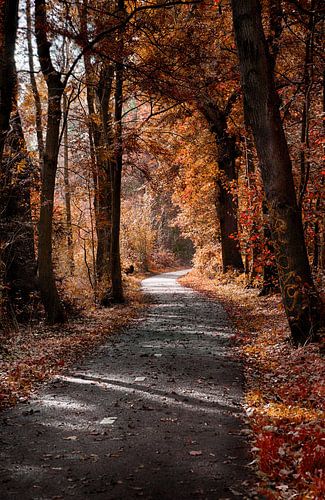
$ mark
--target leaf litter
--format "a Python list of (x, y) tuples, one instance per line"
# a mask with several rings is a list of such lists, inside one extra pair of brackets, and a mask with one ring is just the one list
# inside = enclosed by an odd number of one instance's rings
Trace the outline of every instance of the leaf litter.
[(26, 401), (40, 384), (56, 376), (91, 352), (98, 346), (104, 343), (107, 338), (116, 333), (134, 319), (138, 317), (145, 306), (145, 300), (139, 289), (140, 280), (135, 280), (127, 292), (127, 304), (108, 309), (101, 309), (93, 310), (81, 317), (62, 326), (50, 327), (42, 323), (21, 326), (17, 332), (0, 340), (0, 411), (13, 405), (20, 401)]
[(243, 278), (228, 274), (216, 276), (213, 280), (197, 271), (193, 271), (179, 280), (182, 284), (201, 292), (213, 299), (221, 302), (237, 329), (235, 340), (235, 355), (244, 362), (246, 383), (245, 410), (252, 435), (248, 434), (254, 458), (250, 465), (256, 467), (259, 479), (259, 495), (267, 499), (275, 499), (320, 500), (325, 498), (325, 393), (325, 362), (322, 353), (323, 345), (313, 344), (295, 349), (288, 340), (290, 335), (280, 296), (258, 297), (258, 290), (249, 290), (244, 288)]

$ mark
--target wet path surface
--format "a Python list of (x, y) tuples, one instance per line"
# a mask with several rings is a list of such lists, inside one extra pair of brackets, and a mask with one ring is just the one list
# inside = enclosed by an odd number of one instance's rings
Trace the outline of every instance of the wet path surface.
[(241, 420), (242, 377), (240, 366), (232, 359), (229, 344), (232, 333), (226, 314), (221, 306), (178, 284), (176, 280), (183, 272), (179, 271), (150, 278), (143, 282), (144, 290), (152, 296), (153, 306), (124, 333), (117, 335), (87, 360), (45, 387), (28, 405), (20, 405), (0, 415), (0, 499), (130, 499), (216, 499), (247, 498), (251, 477), (247, 441)]

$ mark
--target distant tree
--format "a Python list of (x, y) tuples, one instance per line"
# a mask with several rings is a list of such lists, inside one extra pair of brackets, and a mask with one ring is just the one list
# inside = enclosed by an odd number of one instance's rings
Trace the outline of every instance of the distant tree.
[[(188, 11), (180, 6), (172, 12), (149, 14), (144, 14), (142, 33), (145, 37), (143, 52), (140, 65), (139, 86), (148, 89), (152, 96), (157, 95), (157, 100), (163, 96), (167, 102), (179, 103), (194, 111), (198, 110), (205, 120), (207, 127), (213, 135), (216, 146), (216, 161), (219, 167), (215, 177), (215, 205), (219, 221), (223, 271), (231, 270), (244, 271), (238, 236), (238, 202), (234, 191), (238, 181), (238, 169), (236, 162), (239, 155), (238, 143), (239, 139), (237, 131), (231, 129), (231, 115), (238, 96), (234, 83), (233, 71), (234, 61), (231, 51), (229, 35), (225, 36), (221, 30), (226, 24), (230, 25), (230, 9), (226, 8), (221, 11), (201, 6), (193, 5)], [(218, 81), (214, 80), (215, 67), (220, 73)], [(218, 39), (216, 39), (216, 23), (218, 27)], [(228, 58), (223, 57), (227, 52)]]

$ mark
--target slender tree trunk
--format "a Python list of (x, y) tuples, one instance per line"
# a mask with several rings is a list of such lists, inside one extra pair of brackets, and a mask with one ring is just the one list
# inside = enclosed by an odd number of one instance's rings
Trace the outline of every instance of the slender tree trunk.
[[(87, 90), (87, 100), (89, 115), (89, 131), (93, 178), (94, 182), (94, 195), (95, 223), (97, 239), (96, 266), (96, 277), (100, 301), (104, 305), (108, 305), (108, 298), (111, 281), (110, 250), (112, 207), (111, 180), (111, 162), (113, 158), (113, 140), (112, 121), (110, 115), (109, 108), (113, 78), (112, 65), (105, 60), (98, 80), (95, 76), (89, 53), (85, 52), (84, 59)], [(86, 44), (88, 41), (87, 13), (88, 1), (84, 0), (79, 12), (82, 35)]]
[(212, 102), (207, 98), (198, 102), (198, 107), (207, 120), (210, 129), (216, 138), (218, 167), (220, 172), (217, 181), (217, 192), (216, 207), (220, 225), (223, 273), (230, 269), (242, 272), (244, 269), (238, 238), (238, 221), (237, 217), (238, 205), (236, 197), (231, 192), (231, 185), (239, 180), (235, 163), (237, 156), (236, 138), (227, 133), (227, 118), (226, 114), (221, 112), (216, 103)]
[(272, 239), (272, 235), (269, 222), (269, 217), (267, 204), (264, 199), (262, 208), (263, 214), (263, 226), (264, 242), (265, 248), (269, 257), (269, 262), (265, 263), (263, 267), (263, 285), (261, 290), (259, 294), (261, 296), (266, 296), (279, 291), (278, 284), (278, 274), (276, 265), (273, 260), (274, 256), (274, 248)]
[[(9, 123), (15, 86), (15, 69), (14, 56), (17, 30), (18, 20), (18, 0), (2, 0), (0, 3), (0, 182), (2, 187), (5, 174), (3, 170), (3, 158), (4, 146), (9, 127)], [(10, 329), (13, 324), (8, 314), (7, 305), (7, 294), (5, 284), (5, 278), (6, 268), (3, 255), (6, 245), (5, 233), (3, 232), (4, 214), (2, 204), (5, 200), (1, 197), (0, 203), (0, 329), (5, 330)]]
[(0, 162), (1, 164), (6, 136), (9, 128), (9, 123), (12, 106), (12, 99), (14, 94), (15, 82), (15, 68), (14, 57), (18, 17), (18, 0), (2, 0), (0, 3)]
[(293, 340), (298, 345), (317, 338), (317, 333), (321, 325), (321, 303), (313, 282), (308, 260), (300, 211), (297, 204), (296, 195), (293, 181), (291, 161), (279, 111), (279, 100), (275, 88), (272, 70), (272, 65), (263, 29), (261, 17), (261, 6), (259, 0), (232, 0), (232, 6), (235, 34), (238, 50), (246, 116), (252, 129), (261, 166), (262, 175), (270, 218), (272, 235), (284, 307), (288, 318)]
[(111, 278), (112, 282), (111, 295), (111, 300), (115, 303), (120, 303), (124, 301), (121, 269), (120, 252), (120, 226), (121, 204), (121, 183), (123, 159), (122, 132), (122, 116), (123, 94), (123, 63), (117, 63), (116, 68), (116, 81), (115, 104), (115, 138), (116, 144), (115, 149), (116, 158), (112, 165), (112, 222), (111, 245)]
[[(319, 269), (323, 270), (325, 267), (325, 222), (323, 218), (318, 217), (318, 212), (321, 208), (322, 202), (324, 203), (323, 196), (325, 180), (323, 175), (320, 182), (320, 187), (318, 195), (316, 202), (316, 215), (317, 217), (314, 228), (314, 244), (313, 261), (313, 265), (314, 269)], [(323, 90), (323, 113), (325, 116), (325, 71), (324, 69), (322, 78)], [(323, 129), (325, 133), (325, 123), (323, 123)]]
[(73, 275), (74, 271), (74, 262), (73, 239), (72, 223), (71, 206), (71, 192), (69, 174), (69, 158), (68, 135), (68, 109), (67, 96), (63, 93), (63, 113), (66, 118), (66, 122), (64, 130), (63, 144), (64, 152), (64, 191), (65, 197), (66, 219), (67, 243), (70, 274)]
[[(254, 281), (258, 273), (256, 268), (258, 263), (258, 259), (261, 243), (261, 234), (257, 217), (254, 200), (249, 200), (249, 204), (247, 208), (253, 218), (251, 230), (249, 234), (249, 242), (245, 245), (247, 246), (245, 254), (245, 273), (247, 276), (247, 287), (254, 287)], [(245, 138), (245, 151), (246, 173), (246, 184), (250, 193), (254, 191), (257, 197), (256, 173), (253, 155), (253, 140), (251, 134), (247, 131), (247, 135)]]
[(98, 286), (96, 268), (95, 240), (95, 227), (93, 215), (92, 196), (91, 177), (91, 173), (87, 181), (87, 185), (88, 199), (90, 219), (91, 237), (91, 251), (92, 257), (93, 277), (91, 281), (92, 286), (94, 294), (94, 303), (97, 304), (98, 298)]
[[(309, 119), (311, 100), (311, 93), (313, 85), (313, 68), (314, 46), (315, 13), (309, 17), (308, 30), (306, 41), (304, 71), (304, 98), (302, 114), (301, 135), (300, 162), (300, 180), (298, 206), (302, 209), (303, 199), (306, 192), (310, 173), (310, 163), (306, 157), (308, 157), (309, 143)], [(315, 0), (312, 0), (310, 7), (311, 11), (314, 11), (315, 7)]]
[(38, 53), (41, 69), (47, 84), (48, 94), (47, 128), (44, 158), (44, 166), (41, 190), (41, 202), (39, 226), (38, 261), (39, 283), (42, 301), (44, 305), (47, 319), (50, 324), (64, 321), (65, 315), (57, 290), (53, 268), (52, 255), (52, 234), (54, 195), (59, 149), (59, 143), (61, 112), (61, 102), (63, 91), (63, 86), (60, 73), (53, 66), (50, 53), (50, 44), (47, 38), (46, 0), (35, 0), (35, 17), (36, 37)]
[(35, 75), (34, 61), (34, 57), (32, 41), (32, 37), (31, 4), (30, 0), (26, 0), (26, 10), (27, 32), (28, 56), (30, 75), (30, 79), (31, 85), (35, 106), (35, 113), (36, 131), (38, 147), (40, 169), (41, 173), (43, 172), (44, 154), (43, 126), (42, 123), (42, 108), (40, 96), (37, 85)]
[(238, 218), (237, 220), (238, 205), (237, 198), (231, 192), (231, 185), (234, 181), (237, 185), (238, 179), (237, 170), (235, 162), (237, 156), (236, 139), (225, 132), (223, 136), (217, 140), (218, 146), (218, 165), (221, 175), (218, 180), (219, 194), (217, 202), (217, 209), (219, 217), (220, 225), (222, 248), (222, 253), (223, 273), (230, 269), (242, 272), (244, 268), (239, 245), (238, 234)]

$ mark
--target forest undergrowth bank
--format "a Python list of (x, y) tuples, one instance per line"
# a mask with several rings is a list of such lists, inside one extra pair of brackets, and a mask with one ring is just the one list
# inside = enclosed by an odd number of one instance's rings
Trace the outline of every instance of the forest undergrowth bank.
[(104, 308), (91, 307), (64, 325), (46, 326), (43, 322), (20, 326), (19, 330), (4, 338), (1, 343), (0, 358), (0, 411), (17, 403), (27, 400), (40, 384), (52, 378), (83, 357), (90, 353), (98, 346), (102, 344), (110, 337), (118, 332), (132, 320), (137, 317), (146, 306), (146, 300), (140, 290), (141, 277), (128, 277), (126, 287), (126, 299), (125, 304)]
[(234, 280), (232, 276), (226, 274), (217, 276), (212, 279), (195, 270), (179, 280), (182, 285), (193, 288), (222, 303), (236, 328), (236, 353), (243, 360), (246, 380), (245, 409), (252, 434), (251, 439), (254, 464), (258, 471), (260, 494), (269, 499), (322, 499), (325, 495), (325, 454), (324, 439), (325, 395), (324, 386), (325, 362), (321, 352), (321, 346), (313, 344), (295, 349), (290, 343), (289, 338), (290, 333), (279, 294), (266, 297), (257, 297), (258, 290), (245, 288), (241, 276)]

